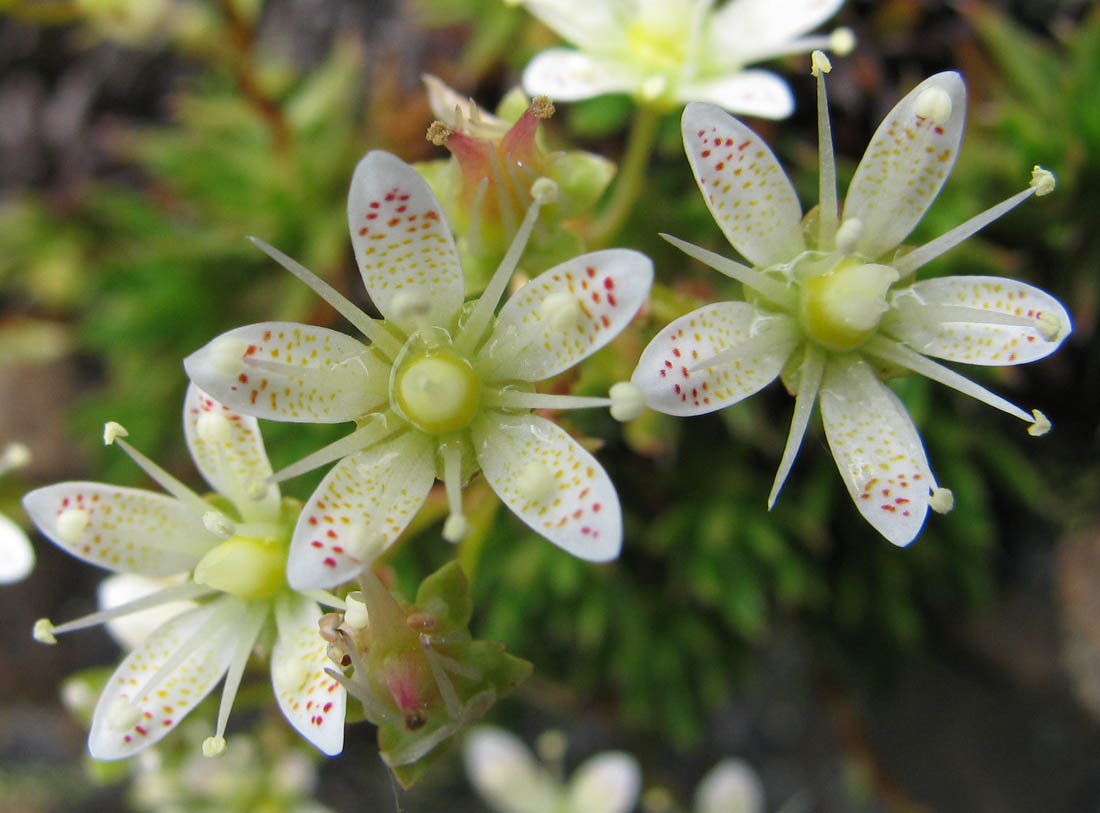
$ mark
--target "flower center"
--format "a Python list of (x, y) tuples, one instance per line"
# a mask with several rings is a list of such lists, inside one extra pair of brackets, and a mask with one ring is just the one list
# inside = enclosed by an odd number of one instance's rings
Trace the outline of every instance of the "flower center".
[(685, 38), (682, 21), (658, 18), (643, 18), (634, 22), (627, 30), (627, 43), (632, 59), (649, 68), (663, 73), (674, 74), (685, 60), (683, 50)]
[(481, 384), (470, 362), (450, 350), (442, 349), (419, 354), (405, 361), (397, 372), (393, 382), (392, 400), (399, 413), (420, 429), (431, 434), (445, 434), (463, 429), (474, 419), (480, 404)]
[(193, 577), (194, 581), (244, 599), (257, 599), (270, 598), (285, 586), (285, 575), (287, 548), (285, 543), (274, 537), (256, 537), (235, 535), (208, 551), (196, 566)]
[(800, 301), (800, 320), (804, 331), (812, 340), (829, 349), (842, 352), (854, 349), (864, 342), (875, 332), (882, 317), (888, 310), (886, 295), (890, 287), (900, 276), (891, 266), (863, 263), (847, 258), (825, 274), (807, 279), (802, 283)]

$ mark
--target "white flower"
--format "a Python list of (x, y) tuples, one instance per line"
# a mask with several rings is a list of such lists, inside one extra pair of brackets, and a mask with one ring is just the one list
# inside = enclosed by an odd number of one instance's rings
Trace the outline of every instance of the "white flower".
[[(0, 514), (0, 584), (9, 584), (21, 581), (29, 575), (35, 565), (35, 554), (30, 541), (23, 529), (5, 515)], [(0, 475), (27, 464), (30, 459), (30, 453), (26, 446), (20, 443), (10, 443), (0, 453)]]
[(795, 191), (767, 145), (746, 126), (711, 105), (689, 104), (682, 117), (685, 149), (706, 202), (727, 239), (754, 267), (749, 267), (671, 237), (665, 237), (690, 255), (744, 284), (749, 301), (710, 304), (671, 323), (648, 345), (631, 380), (647, 393), (651, 408), (674, 415), (695, 415), (719, 409), (751, 395), (781, 375), (797, 399), (790, 433), (768, 505), (773, 503), (791, 467), (818, 395), (826, 434), (841, 475), (862, 515), (893, 544), (906, 545), (918, 535), (929, 508), (942, 512), (951, 509), (951, 492), (936, 485), (915, 426), (899, 399), (880, 382), (886, 373), (920, 373), (1028, 422), (1033, 435), (1050, 428), (1042, 413), (1030, 414), (927, 357), (984, 365), (1010, 365), (1036, 360), (1054, 351), (1071, 330), (1070, 316), (1056, 299), (1032, 286), (1004, 278), (971, 276), (913, 281), (916, 270), (1024, 200), (1053, 189), (1053, 175), (1036, 167), (1030, 187), (942, 236), (910, 252), (896, 251), (934, 199), (955, 161), (965, 120), (965, 86), (957, 72), (940, 73), (922, 82), (895, 106), (876, 131), (851, 183), (840, 218), (824, 82), (828, 59), (814, 52), (815, 73), (818, 77), (821, 156), (821, 205), (804, 220)]
[(461, 503), (461, 487), (479, 468), (501, 499), (531, 527), (573, 555), (596, 562), (616, 557), (621, 546), (621, 517), (617, 494), (603, 469), (584, 448), (550, 420), (530, 414), (531, 410), (608, 406), (616, 399), (537, 394), (533, 383), (563, 372), (611, 340), (632, 318), (646, 297), (652, 278), (651, 261), (635, 251), (603, 250), (560, 264), (529, 281), (493, 315), (543, 204), (552, 200), (554, 184), (543, 177), (534, 183), (534, 200), (506, 256), (478, 300), (464, 304), (464, 283), (453, 240), (434, 193), (414, 170), (387, 152), (371, 152), (359, 163), (351, 183), (348, 210), (353, 245), (368, 293), (386, 320), (372, 319), (291, 259), (256, 240), (265, 251), (321, 294), (373, 342), (369, 346), (333, 330), (293, 323), (264, 323), (229, 331), (189, 357), (184, 364), (193, 381), (229, 405), (265, 419), (316, 423), (357, 422), (354, 432), (274, 475), (276, 482), (338, 459), (305, 507), (291, 543), (287, 579), (298, 589), (334, 586), (354, 576), (401, 533), (423, 503), (437, 476), (444, 481), (450, 509), (443, 536), (455, 542), (468, 530)]
[(493, 810), (503, 813), (624, 813), (634, 808), (639, 796), (641, 777), (637, 761), (627, 753), (615, 751), (603, 752), (588, 759), (578, 766), (568, 784), (561, 784), (551, 771), (535, 760), (528, 748), (515, 736), (495, 726), (482, 725), (473, 729), (467, 737), (464, 748), (464, 758), (468, 779)]
[(763, 813), (765, 809), (765, 797), (763, 785), (757, 773), (743, 760), (728, 758), (719, 762), (705, 775), (696, 788), (693, 809), (695, 813)]
[[(204, 754), (215, 755), (225, 749), (224, 730), (249, 656), (259, 640), (274, 637), (270, 670), (277, 702), (288, 722), (326, 755), (341, 752), (346, 692), (326, 671), (326, 648), (316, 626), (322, 612), (314, 600), (287, 588), (284, 575), (289, 538), (301, 504), (281, 497), (277, 486), (265, 482), (271, 471), (256, 420), (233, 412), (192, 385), (184, 401), (184, 433), (194, 461), (215, 494), (203, 499), (121, 439), (126, 431), (117, 424), (107, 424), (104, 441), (118, 444), (171, 495), (89, 482), (65, 482), (33, 491), (24, 498), (25, 509), (42, 533), (72, 555), (118, 573), (154, 578), (191, 574), (189, 579), (57, 627), (45, 618), (36, 623), (34, 634), (42, 642), (55, 643), (55, 635), (183, 601), (197, 602), (157, 626), (124, 658), (98, 699), (89, 736), (89, 750), (96, 759), (119, 759), (136, 754), (168, 734), (225, 677), (216, 733), (203, 744)], [(274, 626), (274, 636), (261, 635)]]
[(793, 111), (793, 98), (785, 81), (769, 71), (744, 68), (749, 64), (791, 53), (805, 53), (815, 48), (830, 48), (844, 55), (855, 45), (850, 30), (840, 28), (830, 36), (800, 37), (837, 12), (844, 0), (732, 0), (715, 9), (712, 0), (522, 0), (529, 11), (581, 50), (552, 48), (536, 56), (523, 73), (524, 90), (533, 95), (543, 94), (560, 101), (572, 101), (610, 93), (628, 93), (646, 104), (672, 108), (688, 101), (707, 101), (733, 111), (770, 118), (784, 118)]

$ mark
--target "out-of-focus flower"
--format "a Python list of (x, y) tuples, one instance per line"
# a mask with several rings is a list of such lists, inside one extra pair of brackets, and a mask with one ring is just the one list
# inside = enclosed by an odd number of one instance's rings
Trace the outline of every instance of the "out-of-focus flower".
[(763, 813), (765, 809), (765, 798), (763, 785), (757, 773), (744, 761), (737, 759), (724, 759), (707, 772), (696, 789), (693, 809), (695, 813)]
[(686, 153), (707, 204), (729, 242), (752, 264), (751, 268), (672, 237), (665, 238), (697, 259), (744, 284), (748, 301), (710, 304), (672, 322), (648, 345), (631, 379), (647, 394), (651, 408), (677, 416), (711, 412), (746, 398), (780, 376), (796, 398), (794, 420), (769, 501), (772, 505), (794, 461), (818, 395), (826, 434), (842, 478), (861, 513), (887, 540), (905, 546), (919, 534), (929, 507), (942, 513), (953, 507), (951, 492), (936, 485), (917, 430), (900, 400), (881, 381), (888, 375), (919, 373), (1026, 421), (1033, 436), (1044, 433), (1051, 425), (1038, 410), (1030, 414), (929, 357), (982, 365), (1013, 365), (1040, 359), (1056, 350), (1071, 330), (1070, 316), (1056, 299), (1035, 287), (1009, 279), (971, 276), (915, 281), (915, 271), (1035, 193), (1042, 196), (1054, 188), (1054, 176), (1036, 166), (1030, 187), (917, 249), (896, 251), (936, 196), (954, 164), (965, 121), (965, 85), (957, 72), (940, 73), (922, 82), (895, 106), (877, 129), (851, 183), (842, 211), (838, 210), (833, 156), (823, 73), (830, 67), (824, 53), (814, 52), (814, 73), (818, 76), (821, 159), (821, 205), (804, 219), (795, 191), (767, 145), (745, 125), (709, 104), (689, 104), (682, 119)]
[(553, 113), (553, 105), (544, 97), (529, 102), (518, 88), (504, 98), (498, 111), (500, 118), (481, 109), (471, 100), (461, 96), (434, 76), (424, 76), (431, 108), (437, 120), (428, 133), (429, 139), (450, 149), (452, 159), (426, 162), (416, 165), (440, 200), (454, 233), (468, 290), (480, 291), (504, 256), (531, 203), (530, 186), (540, 177), (552, 178), (559, 186), (558, 200), (544, 207), (519, 264), (524, 268), (545, 268), (575, 256), (585, 250), (581, 237), (563, 226), (563, 221), (582, 215), (600, 197), (614, 174), (614, 164), (603, 157), (583, 151), (550, 151), (543, 147), (538, 136), (539, 123)]
[[(0, 584), (11, 584), (22, 580), (27, 577), (34, 568), (35, 556), (31, 542), (22, 528), (5, 515), (0, 514)], [(0, 453), (0, 476), (14, 469), (26, 465), (30, 460), (30, 450), (22, 443), (10, 443)]]
[(498, 727), (483, 725), (471, 731), (465, 743), (464, 754), (467, 775), (471, 783), (492, 809), (501, 813), (623, 813), (633, 809), (639, 797), (641, 782), (641, 772), (636, 760), (629, 754), (617, 751), (601, 752), (581, 763), (567, 783), (562, 783), (548, 767), (538, 762), (527, 747), (515, 736)]
[(793, 111), (793, 98), (785, 81), (771, 72), (744, 66), (783, 55), (826, 48), (845, 55), (855, 44), (850, 30), (841, 28), (827, 36), (802, 37), (836, 12), (844, 0), (733, 0), (716, 8), (712, 0), (522, 0), (522, 5), (579, 50), (552, 48), (536, 56), (523, 73), (523, 84), (528, 93), (568, 102), (609, 93), (628, 93), (646, 105), (670, 109), (691, 101), (711, 102), (734, 112), (770, 118), (784, 118)]
[(184, 364), (193, 381), (233, 407), (272, 420), (324, 423), (355, 421), (357, 428), (349, 435), (273, 475), (276, 482), (337, 460), (303, 510), (291, 544), (287, 578), (296, 589), (330, 587), (355, 576), (406, 528), (438, 476), (445, 484), (450, 512), (442, 534), (455, 542), (468, 532), (461, 496), (464, 483), (480, 469), (503, 502), (531, 527), (563, 549), (585, 560), (602, 561), (617, 557), (621, 546), (621, 515), (616, 491), (597, 460), (554, 422), (531, 414), (531, 410), (608, 407), (620, 418), (632, 417), (633, 385), (622, 381), (607, 399), (536, 393), (534, 383), (564, 372), (611, 340), (633, 317), (647, 295), (653, 272), (649, 258), (629, 250), (605, 250), (576, 257), (533, 278), (494, 313), (542, 206), (553, 202), (556, 183), (542, 177), (533, 184), (533, 200), (508, 252), (480, 298), (467, 304), (456, 248), (438, 202), (425, 181), (411, 167), (386, 152), (371, 152), (361, 161), (352, 180), (348, 209), (353, 244), (366, 287), (385, 320), (372, 319), (296, 262), (258, 240), (256, 244), (329, 301), (373, 343), (369, 346), (333, 330), (293, 323), (263, 323), (229, 331), (191, 355)]
[(33, 633), (40, 642), (56, 643), (55, 635), (180, 601), (205, 601), (164, 621), (124, 658), (98, 699), (91, 723), (89, 750), (96, 759), (118, 759), (137, 754), (166, 735), (225, 677), (216, 733), (202, 744), (205, 755), (214, 756), (225, 749), (224, 731), (249, 655), (262, 637), (275, 639), (270, 653), (272, 680), (278, 704), (288, 722), (320, 750), (331, 755), (342, 750), (345, 692), (325, 671), (325, 645), (316, 632), (321, 611), (315, 600), (287, 588), (285, 577), (287, 547), (301, 504), (281, 497), (277, 486), (266, 481), (272, 472), (255, 419), (235, 413), (193, 386), (187, 392), (183, 413), (186, 441), (196, 464), (215, 494), (200, 497), (124, 441), (125, 430), (117, 424), (107, 424), (104, 441), (118, 444), (172, 496), (90, 482), (66, 482), (31, 491), (24, 499), (24, 507), (42, 533), (71, 555), (116, 572), (158, 578), (190, 572), (191, 578), (148, 595), (59, 626), (41, 618)]
[(381, 755), (403, 785), (408, 788), (449, 745), (454, 734), (481, 717), (502, 696), (510, 692), (531, 673), (531, 664), (507, 654), (502, 643), (472, 639), (467, 629), (472, 611), (467, 581), (458, 563), (452, 561), (421, 583), (414, 605), (391, 593), (369, 567), (360, 577), (361, 591), (348, 596), (347, 612), (323, 617), (321, 624), (323, 636), (332, 643), (328, 654), (341, 671), (330, 670), (353, 695), (362, 701), (366, 717), (377, 726)]

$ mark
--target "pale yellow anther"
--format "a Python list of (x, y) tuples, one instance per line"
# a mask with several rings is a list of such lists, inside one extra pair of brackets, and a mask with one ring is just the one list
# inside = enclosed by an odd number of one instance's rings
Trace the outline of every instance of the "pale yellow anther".
[(31, 461), (31, 454), (29, 449), (25, 444), (18, 442), (12, 442), (7, 445), (0, 456), (0, 473), (25, 466)]
[(213, 412), (204, 412), (196, 422), (196, 432), (201, 440), (208, 443), (221, 444), (229, 442), (232, 437), (232, 426), (230, 420), (221, 414)]
[(815, 77), (819, 77), (824, 74), (828, 74), (832, 69), (831, 62), (826, 54), (820, 50), (814, 50), (811, 55), (811, 74)]
[(546, 296), (539, 308), (540, 315), (547, 320), (550, 327), (557, 331), (563, 331), (576, 325), (580, 321), (581, 311), (576, 296), (566, 291), (556, 291)]
[(104, 424), (103, 439), (105, 445), (112, 445), (117, 438), (123, 438), (128, 436), (128, 431), (120, 424), (114, 421), (110, 421)]
[(202, 745), (202, 752), (204, 757), (211, 758), (221, 755), (226, 749), (226, 741), (224, 737), (216, 736), (206, 738)]
[(65, 509), (58, 517), (56, 526), (58, 537), (64, 542), (72, 544), (77, 542), (83, 537), (84, 533), (90, 522), (89, 512), (76, 508)]
[(49, 618), (40, 618), (35, 623), (33, 627), (32, 634), (33, 639), (40, 643), (53, 645), (57, 643), (57, 640), (53, 633), (55, 627)]
[(122, 697), (116, 697), (107, 708), (106, 715), (106, 721), (109, 728), (117, 732), (124, 732), (129, 730), (142, 720), (141, 710)]
[(221, 539), (226, 540), (233, 536), (236, 530), (235, 524), (224, 514), (216, 510), (212, 510), (205, 513), (202, 517), (203, 524), (208, 531)]
[(560, 192), (559, 185), (552, 179), (544, 176), (539, 178), (531, 185), (530, 192), (533, 199), (542, 205), (548, 205), (557, 201)]
[(351, 593), (346, 598), (346, 608), (344, 616), (344, 625), (352, 629), (359, 630), (365, 629), (369, 624), (369, 614), (365, 602), (356, 597), (357, 593)]
[(833, 31), (829, 37), (829, 48), (837, 55), (842, 57), (848, 55), (854, 50), (856, 43), (856, 38), (854, 33), (850, 28), (842, 27)]
[(1028, 428), (1029, 435), (1037, 437), (1047, 434), (1053, 426), (1048, 418), (1039, 410), (1033, 408), (1032, 413), (1034, 421)]
[(666, 77), (662, 75), (652, 75), (644, 79), (640, 87), (639, 93), (643, 101), (650, 102), (654, 102), (660, 99), (666, 92), (668, 88), (668, 81)]
[(391, 300), (391, 307), (394, 314), (399, 320), (407, 320), (425, 316), (430, 312), (431, 304), (427, 297), (421, 293), (412, 291), (398, 291)]
[(231, 336), (223, 336), (215, 340), (210, 346), (210, 363), (219, 374), (228, 377), (235, 377), (239, 375), (243, 366), (242, 360), (248, 348), (247, 344), (242, 338)]
[(515, 482), (516, 491), (527, 501), (533, 503), (542, 503), (556, 491), (553, 474), (547, 466), (537, 461), (529, 461), (520, 472)]
[(609, 396), (612, 401), (609, 414), (616, 420), (622, 422), (633, 420), (641, 416), (648, 407), (644, 392), (639, 386), (629, 381), (623, 381), (615, 384), (609, 389)]
[(1048, 194), (1055, 190), (1056, 183), (1056, 179), (1053, 173), (1045, 169), (1038, 165), (1034, 165), (1029, 186), (1035, 189), (1035, 194), (1037, 198)]
[(918, 95), (914, 103), (913, 111), (916, 116), (926, 119), (937, 125), (942, 125), (948, 122), (951, 116), (953, 107), (950, 96), (943, 88), (933, 86), (925, 89)]
[(470, 527), (469, 523), (465, 516), (458, 514), (452, 514), (447, 519), (444, 524), (442, 531), (443, 538), (447, 541), (453, 543), (458, 543), (468, 534)]
[(849, 218), (844, 220), (837, 231), (835, 240), (837, 250), (845, 254), (849, 254), (854, 251), (863, 234), (863, 224), (858, 218)]
[(278, 691), (285, 692), (298, 692), (304, 687), (309, 677), (309, 671), (306, 664), (300, 659), (296, 657), (282, 658), (274, 664), (272, 674), (274, 683)]
[(951, 511), (954, 506), (954, 498), (953, 493), (950, 489), (942, 487), (937, 487), (932, 492), (929, 504), (930, 508), (934, 511), (941, 514), (945, 514)]
[(1062, 320), (1054, 314), (1049, 312), (1043, 312), (1038, 321), (1038, 330), (1044, 339), (1049, 342), (1057, 340), (1061, 336), (1064, 326)]

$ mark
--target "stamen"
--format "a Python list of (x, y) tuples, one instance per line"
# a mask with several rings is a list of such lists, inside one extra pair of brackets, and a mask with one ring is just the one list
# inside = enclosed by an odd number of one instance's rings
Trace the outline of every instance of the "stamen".
[(346, 608), (344, 616), (344, 624), (353, 629), (359, 630), (366, 629), (369, 625), (369, 614), (366, 603), (355, 597), (354, 593), (348, 595), (346, 599)]
[(34, 635), (35, 639), (45, 643), (57, 643), (53, 640), (39, 638), (39, 633), (50, 638), (58, 634), (62, 634), (103, 624), (115, 618), (121, 617), (162, 605), (170, 602), (192, 600), (211, 593), (212, 589), (190, 582), (186, 582), (162, 589), (150, 594), (107, 609), (98, 611), (54, 627), (48, 619), (41, 619), (35, 624)]
[(641, 416), (648, 407), (644, 391), (637, 385), (630, 381), (620, 381), (610, 387), (609, 394), (612, 403), (610, 410), (611, 417), (620, 422), (625, 422), (633, 420)]
[(448, 716), (452, 719), (457, 719), (461, 714), (462, 707), (450, 678), (446, 674), (436, 654), (428, 645), (424, 649), (428, 664), (443, 700)]
[(841, 27), (826, 35), (816, 35), (786, 40), (776, 43), (774, 47), (754, 50), (752, 57), (753, 62), (772, 59), (795, 54), (802, 54), (816, 50), (829, 50), (842, 57), (847, 55), (854, 49), (856, 42), (855, 36), (850, 28)]
[(941, 487), (936, 487), (932, 491), (929, 503), (930, 508), (937, 513), (945, 514), (951, 511), (954, 506), (954, 499), (953, 492), (949, 489)]
[[(892, 264), (904, 276), (943, 254), (1020, 204), (1032, 195), (1047, 194), (1053, 187), (1053, 176), (1050, 176), (1049, 187), (1045, 176), (1039, 175), (1037, 180), (1033, 170), (1033, 185), (983, 212), (971, 218), (948, 232), (918, 248), (896, 259)], [(1037, 171), (1046, 172), (1037, 167)]]
[(525, 248), (541, 207), (554, 201), (557, 195), (557, 184), (548, 178), (540, 178), (532, 185), (531, 192), (533, 200), (503, 259), (473, 309), (466, 323), (461, 329), (455, 346), (460, 355), (469, 355), (481, 339), (489, 323)]
[(354, 648), (348, 654), (352, 660), (354, 671), (354, 677), (350, 679), (342, 673), (326, 667), (325, 672), (340, 683), (348, 692), (362, 703), (366, 716), (373, 721), (380, 721), (396, 728), (401, 728), (404, 724), (404, 718), (394, 712), (374, 695), (366, 676), (366, 667)]
[(458, 543), (469, 532), (469, 524), (462, 511), (461, 493), (462, 489), (461, 476), (461, 441), (451, 441), (440, 444), (440, 450), (444, 465), (444, 483), (450, 514), (443, 527), (443, 538), (452, 543)]
[(423, 645), (428, 648), (443, 668), (470, 680), (480, 680), (483, 674), (482, 670), (472, 664), (464, 663), (448, 656), (432, 648), (435, 645), (440, 645), (439, 640), (433, 636), (421, 634), (420, 638)]
[(209, 532), (223, 540), (227, 540), (235, 534), (237, 530), (236, 526), (226, 515), (219, 511), (211, 510), (202, 515), (202, 520), (205, 527)]
[(1033, 166), (1032, 175), (1029, 186), (1034, 189), (1037, 197), (1042, 197), (1054, 191), (1056, 183), (1056, 179), (1053, 173), (1045, 169), (1038, 165)]
[(166, 491), (185, 505), (201, 518), (210, 510), (210, 505), (198, 495), (123, 439), (128, 433), (121, 425), (114, 422), (108, 422), (104, 429), (104, 441), (106, 445), (118, 444), (139, 467)]
[(347, 319), (369, 339), (392, 361), (401, 350), (401, 342), (386, 329), (379, 320), (375, 320), (357, 307), (325, 281), (282, 252), (256, 237), (250, 235), (248, 239), (261, 250), (313, 290)]
[(787, 440), (768, 500), (768, 511), (772, 509), (793, 465), (805, 435), (823, 376), (825, 361), (824, 353), (812, 343), (807, 343), (804, 358), (800, 367), (799, 382), (794, 411)]
[(816, 50), (811, 54), (812, 74), (817, 78), (817, 102), (819, 146), (819, 178), (818, 241), (820, 250), (830, 250), (832, 243), (832, 238), (837, 229), (838, 211), (835, 158), (828, 104), (825, 75), (831, 71), (831, 64), (827, 56), (820, 50)]
[(492, 174), (492, 188), (496, 195), (498, 213), (505, 234), (513, 233), (516, 227), (516, 215), (508, 198), (505, 174), (497, 150), (491, 146), (488, 150), (489, 164)]
[(267, 480), (272, 483), (278, 483), (297, 476), (364, 449), (384, 439), (406, 425), (404, 421), (399, 421), (391, 410), (381, 413), (374, 413), (366, 423), (348, 435), (310, 454), (298, 461), (271, 475)]
[(1053, 426), (1048, 418), (1039, 410), (1033, 408), (1032, 413), (1034, 421), (1028, 429), (1029, 435), (1037, 437), (1047, 434)]
[(536, 504), (544, 502), (557, 490), (552, 471), (545, 465), (538, 461), (528, 461), (521, 471), (515, 483), (518, 493), (528, 502)]
[(370, 525), (364, 523), (347, 541), (345, 548), (349, 557), (366, 565), (374, 561), (383, 550), (386, 543), (386, 537)]
[(562, 410), (603, 407), (611, 407), (613, 402), (611, 398), (564, 395), (520, 391), (512, 389), (486, 390), (484, 397), (486, 406), (510, 409), (541, 409)]
[(864, 352), (934, 380), (1029, 423), (1037, 422), (1024, 410), (954, 371), (927, 358), (900, 343), (879, 335), (871, 338), (864, 346)]
[(205, 739), (202, 744), (202, 752), (204, 757), (211, 758), (221, 755), (226, 749), (226, 741), (224, 737), (211, 736)]
[(863, 226), (862, 221), (857, 218), (847, 218), (840, 226), (836, 233), (836, 238), (835, 242), (837, 251), (845, 255), (850, 254), (855, 251), (856, 246), (861, 238), (863, 233)]
[(483, 253), (482, 230), (483, 206), (486, 192), (488, 188), (489, 180), (488, 176), (483, 176), (476, 187), (470, 209), (470, 226), (465, 236), (468, 242), (470, 253), (474, 256), (479, 256)]
[(773, 279), (761, 272), (750, 268), (720, 255), (670, 235), (661, 233), (661, 237), (688, 255), (727, 276), (758, 292), (786, 310), (793, 311), (797, 304), (797, 293), (784, 283)]
[(342, 610), (346, 608), (346, 602), (329, 591), (321, 589), (313, 589), (297, 591), (314, 600), (320, 604)]
[[(208, 757), (219, 754), (225, 750), (224, 734), (228, 721), (228, 717), (240, 685), (244, 670), (262, 626), (267, 617), (269, 609), (267, 602), (261, 602), (249, 607), (242, 623), (241, 633), (237, 641), (236, 648), (226, 676), (220, 703), (215, 735), (203, 742), (203, 754)], [(213, 753), (207, 753), (208, 742)]]

